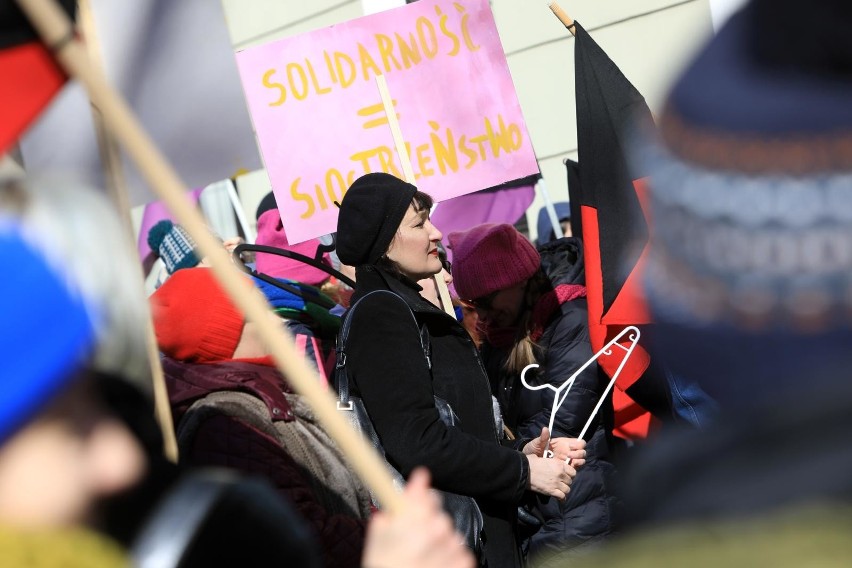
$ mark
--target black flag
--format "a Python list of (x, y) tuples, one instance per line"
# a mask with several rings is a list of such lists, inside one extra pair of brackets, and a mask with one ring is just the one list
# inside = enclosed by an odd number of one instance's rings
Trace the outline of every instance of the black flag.
[[(67, 77), (55, 61), (49, 49), (42, 44), (36, 33), (14, 0), (0, 0), (0, 155), (16, 142), (19, 137), (64, 84)], [(76, 0), (63, 0), (59, 3), (69, 15), (73, 16), (76, 6)]]
[[(637, 268), (647, 251), (648, 229), (640, 201), (642, 182), (630, 175), (625, 157), (624, 130), (636, 121), (652, 121), (651, 113), (644, 99), (614, 63), (575, 20), (575, 81), (578, 137), (579, 173), (571, 188), (571, 202), (577, 201), (580, 209), (586, 271), (590, 335), (594, 351), (600, 349), (626, 326), (649, 323), (649, 317), (641, 294)], [(621, 391), (627, 390), (642, 375), (649, 365), (649, 355), (638, 345), (616, 383)], [(602, 356), (598, 362), (609, 376), (613, 376), (623, 357), (623, 350), (615, 349), (610, 356)], [(617, 410), (620, 405), (617, 395), (613, 400)]]

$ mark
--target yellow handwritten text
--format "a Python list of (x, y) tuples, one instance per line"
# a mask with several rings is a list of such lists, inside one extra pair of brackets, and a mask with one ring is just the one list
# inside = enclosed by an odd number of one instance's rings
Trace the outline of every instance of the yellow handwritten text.
[[(447, 127), (442, 127), (437, 121), (429, 121), (429, 140), (418, 143), (406, 142), (407, 151), (411, 159), (416, 179), (449, 174), (471, 169), (482, 163), (518, 151), (523, 145), (522, 129), (515, 123), (507, 122), (499, 113), (495, 120), (487, 117), (482, 119), (482, 130), (474, 133), (458, 133)], [(349, 158), (351, 163), (344, 167), (327, 169), (321, 181), (310, 184), (310, 188), (303, 184), (301, 177), (295, 179), (290, 185), (290, 195), (303, 209), (299, 216), (304, 219), (309, 219), (318, 212), (334, 207), (333, 202), (342, 200), (345, 193), (356, 177), (371, 172), (382, 171), (403, 178), (403, 173), (397, 159), (395, 149), (385, 144), (353, 153)]]
[(318, 210), (327, 210), (336, 200), (339, 204), (348, 188), (354, 181), (356, 173), (353, 169), (344, 174), (339, 170), (332, 168), (326, 172), (322, 183), (314, 183), (312, 190), (303, 190), (299, 187), (301, 182), (301, 177), (296, 178), (290, 185), (290, 194), (294, 201), (305, 203), (305, 210), (299, 215), (303, 219), (310, 219)]
[(358, 80), (371, 81), (376, 75), (403, 72), (442, 55), (454, 58), (464, 51), (475, 52), (482, 47), (476, 41), (470, 28), (470, 15), (459, 2), (453, 2), (454, 10), (445, 11), (439, 6), (435, 6), (435, 15), (428, 17), (423, 14), (410, 23), (410, 29), (384, 33), (376, 32), (370, 36), (370, 41), (358, 42), (348, 50), (324, 50), (313, 58), (307, 57), (285, 62), (279, 66), (267, 68), (260, 77), (261, 85), (271, 93), (267, 103), (270, 107), (290, 104), (350, 87)]

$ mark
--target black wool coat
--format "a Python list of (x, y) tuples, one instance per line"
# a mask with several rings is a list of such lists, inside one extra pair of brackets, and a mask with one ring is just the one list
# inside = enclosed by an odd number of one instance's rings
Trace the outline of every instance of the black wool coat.
[[(385, 294), (370, 296), (354, 310), (347, 345), (347, 368), (353, 393), (361, 397), (384, 447), (389, 461), (406, 477), (416, 466), (426, 466), (431, 472), (434, 488), (475, 497), (485, 518), (486, 556), (490, 568), (521, 566), (521, 560), (515, 537), (517, 506), (528, 488), (529, 468), (527, 459), (520, 451), (501, 445), (494, 422), (490, 386), (475, 345), (467, 332), (457, 321), (421, 297), (416, 283), (377, 267), (368, 265), (357, 268), (357, 283), (352, 304), (374, 290), (390, 290), (399, 295), (415, 314), (417, 326), (402, 301)], [(434, 403), (434, 394), (447, 401), (459, 417), (460, 425), (448, 428), (440, 419)], [(430, 374), (422, 349), (418, 326), (428, 329), (431, 344), (432, 370)]]

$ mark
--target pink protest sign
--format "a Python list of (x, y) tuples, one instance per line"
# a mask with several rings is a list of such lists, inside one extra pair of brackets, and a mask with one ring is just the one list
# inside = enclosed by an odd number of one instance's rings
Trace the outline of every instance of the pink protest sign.
[(488, 0), (421, 0), (413, 4), (238, 52), (237, 62), (250, 111), (283, 222), (292, 243), (336, 231), (337, 208), (333, 202), (340, 201), (352, 181), (367, 172), (384, 171), (404, 178), (375, 78), (384, 74), (411, 160), (418, 188), (440, 201), (539, 172)]

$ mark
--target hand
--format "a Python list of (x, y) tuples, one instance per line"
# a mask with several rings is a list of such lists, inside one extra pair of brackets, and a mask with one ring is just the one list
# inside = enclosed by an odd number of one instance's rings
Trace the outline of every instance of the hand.
[[(576, 468), (585, 464), (585, 459), (586, 455), (585, 448), (586, 442), (580, 439), (563, 437), (551, 439), (549, 433), (548, 428), (544, 427), (539, 437), (526, 444), (523, 449), (523, 453), (530, 455), (535, 455), (541, 457), (554, 457), (564, 462), (570, 458), (570, 464)], [(552, 456), (544, 456), (545, 448), (548, 448), (552, 452)]]
[(238, 236), (236, 236), (224, 240), (222, 244), (225, 249), (230, 255), (233, 251), (236, 247), (245, 242), (243, 238)]
[(541, 457), (533, 455), (527, 455), (530, 468), (530, 489), (536, 492), (563, 500), (570, 490), (570, 486), (577, 471), (570, 465), (561, 460)]
[(362, 563), (363, 568), (396, 568), (402, 566), (416, 568), (473, 568), (476, 560), (463, 542), (462, 536), (455, 531), (451, 520), (442, 510), (439, 496), (429, 490), (429, 474), (427, 470), (420, 468), (412, 472), (403, 495), (406, 507), (397, 514), (379, 512), (373, 515), (369, 524)]
[(554, 453), (554, 458), (564, 462), (570, 458), (570, 465), (576, 469), (585, 464), (586, 450), (584, 449), (587, 443), (583, 440), (574, 438), (559, 437), (561, 438), (554, 438), (550, 440), (550, 450)]
[(544, 426), (539, 437), (527, 443), (523, 449), (523, 453), (527, 455), (533, 455), (543, 457), (544, 452), (547, 448), (550, 437), (548, 428)]
[[(242, 237), (237, 236), (226, 239), (221, 243), (233, 261), (233, 252), (237, 247), (245, 242)], [(255, 262), (256, 255), (254, 251), (243, 251), (240, 256), (241, 259), (244, 264)]]

